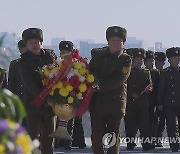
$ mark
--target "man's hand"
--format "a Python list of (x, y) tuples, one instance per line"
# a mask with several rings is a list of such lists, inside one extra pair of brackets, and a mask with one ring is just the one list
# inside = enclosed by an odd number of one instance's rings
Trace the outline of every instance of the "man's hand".
[(152, 92), (153, 88), (152, 84), (149, 84), (145, 89), (146, 94), (147, 93)]

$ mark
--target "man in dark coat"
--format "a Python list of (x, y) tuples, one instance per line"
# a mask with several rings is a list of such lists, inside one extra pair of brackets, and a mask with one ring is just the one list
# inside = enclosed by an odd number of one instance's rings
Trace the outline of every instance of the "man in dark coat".
[[(167, 125), (167, 131), (169, 139), (171, 150), (172, 148), (172, 152), (178, 152), (179, 147), (179, 143), (178, 139), (180, 130), (180, 85), (180, 69), (179, 65), (180, 61), (180, 48), (176, 47), (173, 47), (166, 50), (166, 54), (168, 59), (168, 61), (170, 64), (170, 66), (161, 73), (159, 86), (158, 95), (158, 99), (159, 109), (160, 111), (164, 110), (166, 115)], [(177, 128), (177, 122), (178, 124), (178, 131)]]
[[(92, 99), (90, 103), (90, 110), (92, 133), (91, 139), (92, 141), (92, 149), (95, 154), (104, 154), (103, 148), (103, 144), (108, 147), (108, 154), (112, 154), (119, 153), (119, 149), (120, 145), (119, 140), (119, 135), (120, 137), (119, 131), (121, 120), (124, 117), (126, 105), (127, 86), (126, 82), (129, 76), (131, 67), (131, 57), (127, 54), (123, 52), (123, 46), (126, 40), (127, 32), (124, 28), (117, 26), (111, 26), (106, 31), (106, 38), (108, 42), (108, 46), (100, 49), (94, 49), (91, 51), (92, 57), (90, 64), (90, 69), (93, 74), (100, 80), (99, 89), (93, 95)], [(105, 141), (110, 134), (113, 142), (106, 144)]]
[(43, 40), (43, 33), (41, 29), (35, 28), (31, 28), (24, 30), (22, 36), (23, 41), (26, 45), (27, 49), (27, 52), (22, 55), (20, 61), (20, 72), (22, 77), (23, 85), (25, 89), (25, 93), (24, 93), (26, 105), (27, 115), (28, 115), (27, 120), (27, 129), (30, 136), (33, 140), (36, 139), (40, 139), (40, 149), (42, 154), (52, 154), (53, 152), (53, 139), (48, 136), (54, 131), (54, 113), (53, 113), (51, 108), (46, 101), (43, 104), (40, 108), (37, 108), (31, 104), (34, 98), (42, 91), (44, 87), (43, 87), (40, 74), (37, 71), (39, 67), (42, 67), (47, 64), (51, 64), (55, 58), (54, 53), (51, 51), (46, 51), (42, 49), (41, 48)]
[[(165, 114), (164, 110), (160, 111), (159, 112), (158, 108), (156, 108), (155, 117), (155, 121), (159, 122), (158, 123), (156, 130), (156, 134), (157, 138), (158, 139), (156, 143), (156, 147), (163, 147), (162, 142), (161, 144), (161, 139), (160, 139), (162, 136), (162, 134), (165, 129), (166, 119), (165, 121), (166, 117), (165, 119)], [(155, 52), (155, 63), (156, 69), (158, 69), (160, 73), (161, 74), (165, 68), (164, 67), (166, 59), (166, 54), (163, 52)]]
[(157, 129), (154, 128), (157, 128), (158, 122), (157, 124), (157, 120), (155, 120), (155, 114), (157, 103), (157, 95), (158, 89), (159, 77), (160, 75), (158, 70), (153, 68), (154, 64), (155, 54), (153, 51), (148, 50), (146, 53), (146, 58), (145, 56), (144, 62), (145, 68), (150, 70), (151, 77), (152, 81), (153, 88), (152, 93), (151, 91), (148, 95), (149, 109), (149, 119), (151, 134), (153, 136), (155, 136)]
[[(25, 106), (24, 93), (24, 87), (22, 81), (22, 79), (20, 73), (20, 67), (19, 63), (20, 59), (19, 57), (18, 59), (11, 61), (10, 64), (8, 76), (8, 88), (10, 91), (18, 96), (19, 96), (19, 97), (24, 104)], [(21, 55), (25, 53), (27, 49), (26, 48), (25, 44), (24, 44), (23, 40), (20, 40), (18, 43), (18, 45), (19, 51)], [(26, 128), (27, 126), (27, 120), (25, 119), (23, 119), (22, 125)]]
[[(23, 89), (22, 80), (20, 74), (20, 67), (19, 63), (20, 59), (21, 58), (14, 60), (10, 62), (9, 72), (8, 77), (8, 89), (13, 93), (19, 96), (19, 97), (23, 102), (24, 100), (23, 95), (24, 91)], [(19, 53), (20, 51), (21, 55), (25, 53), (27, 49), (26, 48), (25, 44), (24, 44), (23, 40), (20, 40), (18, 43)]]
[(144, 49), (140, 48), (135, 48), (130, 51), (130, 52), (133, 57), (133, 63), (131, 72), (127, 82), (128, 86), (127, 91), (127, 106), (126, 110), (125, 123), (126, 137), (130, 138), (131, 140), (127, 145), (127, 149), (129, 150), (133, 150), (136, 145), (133, 140), (134, 140), (138, 129), (139, 129), (141, 137), (143, 137), (142, 144), (143, 150), (148, 151), (146, 150), (150, 150), (153, 148), (150, 143), (146, 142), (145, 143), (146, 139), (150, 138), (149, 116), (149, 106), (148, 97), (147, 93), (151, 92), (152, 88), (152, 82), (150, 72), (148, 69), (144, 69), (142, 68), (143, 60), (144, 59), (146, 55), (146, 51)]

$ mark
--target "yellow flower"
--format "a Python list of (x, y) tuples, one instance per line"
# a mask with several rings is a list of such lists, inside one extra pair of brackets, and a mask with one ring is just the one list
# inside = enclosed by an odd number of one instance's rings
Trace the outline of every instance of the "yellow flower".
[(29, 154), (32, 150), (30, 139), (28, 135), (22, 134), (16, 139), (16, 144), (21, 147), (22, 150), (24, 154)]
[(81, 92), (83, 93), (84, 92), (88, 89), (87, 88), (86, 84), (83, 83), (82, 82), (78, 88), (80, 91)]
[(49, 76), (50, 72), (48, 69), (45, 69), (44, 74), (46, 77)]
[(74, 89), (73, 88), (72, 86), (68, 84), (66, 87), (66, 90), (70, 92)]
[(79, 71), (79, 72), (81, 75), (85, 75), (86, 71), (86, 69), (85, 68), (81, 68)]
[(52, 97), (54, 94), (54, 90), (51, 90), (51, 92), (49, 93)]
[(59, 90), (59, 94), (63, 96), (64, 97), (68, 96), (69, 93), (64, 87)]
[(71, 97), (68, 97), (68, 102), (69, 104), (73, 103), (74, 100), (73, 97), (69, 96)]
[(4, 151), (5, 153), (5, 149), (4, 145), (0, 144), (0, 154), (5, 154)]
[(59, 83), (55, 86), (59, 89), (63, 87), (63, 86), (62, 82), (57, 82)]
[(81, 94), (80, 92), (76, 95), (78, 99), (82, 99), (82, 92)]
[(94, 76), (92, 74), (88, 74), (90, 75), (87, 75), (87, 81), (90, 83), (94, 82)]
[(44, 85), (48, 84), (47, 83), (47, 82), (44, 78), (42, 81), (43, 86)]
[(74, 64), (74, 68), (79, 69), (83, 68), (82, 67), (82, 64), (79, 62)]

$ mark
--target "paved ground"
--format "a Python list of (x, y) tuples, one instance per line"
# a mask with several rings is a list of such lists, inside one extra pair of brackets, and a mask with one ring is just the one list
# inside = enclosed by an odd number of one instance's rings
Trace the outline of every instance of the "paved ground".
[[(126, 149), (126, 145), (124, 144), (122, 144), (120, 153), (122, 154), (125, 153), (132, 153), (130, 154), (137, 153), (142, 153), (140, 154), (149, 153), (171, 153), (171, 149), (170, 151), (169, 146), (168, 144), (164, 144), (163, 146), (165, 147), (161, 148), (157, 148), (154, 150), (147, 152), (143, 152), (141, 147), (139, 143), (138, 145), (135, 149), (134, 151), (127, 151)], [(56, 149), (56, 150), (55, 154), (92, 154), (91, 145), (91, 143), (90, 138), (86, 138), (86, 142), (87, 146), (85, 149), (82, 149), (72, 148), (72, 150), (65, 150), (62, 148)], [(177, 154), (180, 153), (180, 150), (179, 152)], [(175, 153), (173, 153), (175, 154), (177, 153)]]

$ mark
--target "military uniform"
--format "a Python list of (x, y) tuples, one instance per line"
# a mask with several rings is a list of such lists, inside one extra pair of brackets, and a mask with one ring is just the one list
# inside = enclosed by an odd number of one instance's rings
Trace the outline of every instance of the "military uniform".
[[(156, 124), (157, 122), (157, 127), (154, 127), (154, 131), (157, 133), (155, 134), (158, 138), (163, 136), (162, 135), (162, 134), (165, 129), (166, 119), (165, 121), (166, 117), (165, 119), (165, 114), (164, 110), (160, 111), (159, 111), (157, 107), (156, 110), (154, 120)], [(155, 61), (160, 61), (164, 63), (165, 65), (166, 58), (166, 54), (163, 52), (155, 52)], [(157, 147), (161, 147), (163, 146), (161, 142), (160, 143), (158, 139), (158, 142), (156, 144)], [(158, 69), (160, 74), (164, 71), (163, 69), (163, 65), (162, 68), (155, 68)]]
[[(146, 138), (146, 137), (150, 137), (149, 116), (149, 107), (148, 96), (146, 92), (142, 93), (148, 85), (152, 84), (152, 82), (150, 72), (148, 69), (142, 69), (132, 68), (130, 75), (127, 82), (128, 87), (127, 90), (127, 106), (126, 110), (125, 123), (126, 137), (128, 137), (131, 139), (135, 138), (138, 129), (139, 129), (141, 137)], [(144, 58), (145, 56), (145, 50), (140, 48), (135, 48), (130, 51), (130, 53), (133, 57), (134, 58), (139, 57)], [(135, 145), (135, 144), (132, 139), (131, 142), (127, 144), (127, 149), (132, 150), (134, 149)], [(147, 143), (143, 143), (142, 145), (144, 150), (149, 150), (151, 145)], [(135, 93), (140, 97), (136, 99), (132, 97), (134, 93), (135, 95)]]
[[(166, 115), (167, 125), (167, 129), (168, 135), (171, 139), (174, 138), (176, 139), (178, 136), (177, 128), (176, 124), (180, 121), (180, 80), (180, 69), (178, 66), (177, 68), (170, 66), (161, 73), (159, 86), (158, 95), (158, 103), (159, 105), (163, 105), (163, 110), (165, 111)], [(180, 50), (177, 48), (170, 48), (166, 50), (166, 54), (168, 58), (179, 56), (180, 58)], [(179, 146), (177, 142), (178, 141), (175, 142), (170, 144), (172, 151), (178, 151)], [(178, 129), (180, 130), (180, 126)], [(178, 118), (178, 122), (177, 120)]]
[(95, 92), (92, 98), (90, 105), (91, 124), (92, 130), (92, 137), (91, 135), (93, 152), (96, 154), (100, 154), (104, 153), (103, 151), (102, 138), (106, 129), (106, 132), (114, 132), (116, 136), (117, 140), (116, 145), (108, 149), (108, 153), (114, 154), (119, 152), (119, 140), (118, 142), (120, 124), (123, 117), (125, 113), (126, 103), (126, 94), (127, 86), (126, 82), (129, 76), (131, 65), (131, 57), (125, 53), (123, 53), (120, 55), (115, 54), (111, 54), (108, 47), (100, 49), (93, 49), (91, 53), (92, 54), (92, 58), (90, 62), (90, 68), (92, 73), (96, 75), (96, 76), (101, 82), (99, 91)]
[(13, 93), (19, 96), (19, 97), (23, 102), (24, 100), (24, 99), (23, 95), (24, 91), (22, 83), (22, 80), (20, 74), (20, 67), (19, 63), (20, 59), (16, 59), (16, 60), (11, 61), (9, 69), (8, 80), (8, 89)]
[[(20, 73), (20, 67), (19, 63), (20, 59), (17, 59), (10, 62), (10, 64), (8, 78), (8, 88), (10, 91), (18, 96), (19, 96), (19, 97), (24, 104), (25, 106), (24, 94), (24, 90), (25, 90), (23, 85), (22, 83), (22, 79)], [(25, 118), (22, 123), (23, 127), (25, 127), (26, 129), (27, 125), (27, 119)]]
[(151, 77), (153, 86), (153, 91), (148, 94), (149, 110), (149, 121), (150, 125), (151, 133), (153, 136), (156, 134), (156, 129), (154, 128), (156, 128), (158, 124), (156, 120), (155, 119), (155, 112), (157, 104), (157, 96), (158, 86), (160, 73), (159, 72), (157, 69), (153, 69), (153, 64), (151, 68), (148, 68), (148, 66), (146, 66), (146, 60), (151, 59), (154, 61), (155, 57), (155, 55), (153, 51), (148, 50), (146, 53), (145, 64), (146, 68), (150, 70)]
[[(44, 88), (42, 84), (41, 77), (41, 76), (37, 71), (39, 67), (43, 67), (44, 65), (51, 64), (55, 59), (53, 51), (49, 51), (41, 49), (40, 54), (38, 55), (33, 54), (32, 52), (28, 51), (22, 55), (21, 54), (20, 65), (20, 73), (22, 77), (23, 85), (25, 89), (24, 95), (25, 97), (26, 106), (27, 114), (27, 129), (29, 134), (32, 139), (40, 139), (40, 144), (41, 153), (44, 154), (52, 154), (53, 152), (53, 139), (49, 137), (49, 133), (50, 135), (54, 130), (54, 114), (50, 106), (45, 102), (43, 104), (40, 108), (37, 108), (31, 104), (33, 100), (43, 89)], [(36, 38), (37, 39), (41, 42), (43, 41), (42, 30), (34, 28), (29, 28), (23, 32), (22, 37), (24, 42), (27, 43), (28, 40)], [(40, 134), (40, 138), (39, 137)]]
[(5, 69), (0, 68), (0, 89), (7, 88), (7, 84), (6, 71)]

